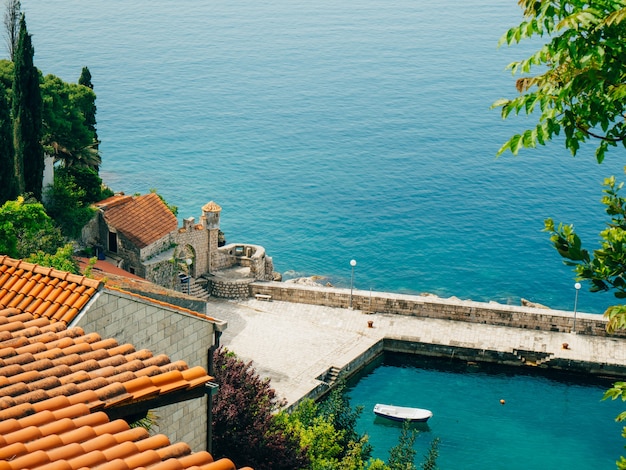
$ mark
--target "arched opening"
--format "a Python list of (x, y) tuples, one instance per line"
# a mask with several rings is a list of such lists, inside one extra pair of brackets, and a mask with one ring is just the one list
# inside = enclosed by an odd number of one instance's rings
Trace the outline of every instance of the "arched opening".
[(185, 245), (179, 246), (176, 256), (176, 260), (179, 272), (179, 273), (183, 273), (193, 278), (197, 277), (196, 268), (196, 258), (195, 251), (191, 245), (187, 244)]

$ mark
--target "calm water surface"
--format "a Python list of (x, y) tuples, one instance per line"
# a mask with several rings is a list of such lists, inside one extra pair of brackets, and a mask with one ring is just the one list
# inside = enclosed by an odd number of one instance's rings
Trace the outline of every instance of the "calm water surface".
[[(180, 210), (180, 217), (200, 216), (200, 207), (211, 199), (222, 205), (222, 226), (228, 242), (252, 242), (265, 246), (279, 271), (288, 276), (324, 274), (337, 286), (349, 285), (351, 259), (357, 259), (356, 288), (411, 293), (428, 292), (467, 299), (518, 304), (521, 297), (562, 309), (573, 309), (575, 279), (554, 251), (542, 230), (545, 217), (574, 223), (592, 247), (602, 226), (601, 183), (605, 176), (622, 173), (621, 157), (616, 154), (600, 167), (586, 150), (575, 160), (557, 145), (495, 160), (496, 150), (513, 131), (524, 128), (524, 118), (505, 123), (490, 105), (498, 98), (515, 95), (514, 80), (504, 68), (510, 61), (527, 56), (532, 47), (496, 48), (499, 37), (522, 18), (515, 0), (425, 0), (265, 1), (242, 0), (64, 1), (23, 0), (22, 5), (34, 43), (36, 65), (45, 72), (76, 82), (84, 65), (89, 66), (98, 97), (98, 129), (103, 159), (102, 176), (117, 191), (145, 193), (153, 187)], [(592, 295), (582, 290), (578, 308), (602, 313), (613, 297)]]
[(535, 370), (529, 371), (491, 366), (469, 365), (452, 360), (424, 359), (404, 355), (388, 354), (368, 367), (358, 380), (349, 387), (350, 404), (365, 406), (358, 423), (358, 431), (369, 434), (375, 457), (387, 460), (389, 449), (397, 444), (402, 425), (376, 417), (371, 410), (377, 402), (431, 409), (433, 416), (427, 423), (411, 425), (419, 432), (415, 446), (417, 452), (416, 463), (422, 462), (434, 437), (440, 438), (438, 463), (441, 469), (457, 468), (483, 470), (567, 469), (572, 470), (611, 469), (619, 456), (624, 454), (624, 440), (621, 436), (622, 425), (613, 421), (623, 408), (622, 402), (600, 401), (608, 385), (606, 381), (589, 381), (579, 376), (546, 376)]

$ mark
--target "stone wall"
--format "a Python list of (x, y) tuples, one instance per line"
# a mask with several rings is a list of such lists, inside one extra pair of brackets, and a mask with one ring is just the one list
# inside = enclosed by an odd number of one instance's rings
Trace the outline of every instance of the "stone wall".
[[(78, 317), (72, 326), (80, 326), (86, 332), (96, 332), (101, 336), (115, 338), (120, 344), (131, 343), (137, 350), (148, 349), (156, 355), (165, 354), (172, 362), (183, 359), (190, 367), (201, 366), (208, 370), (208, 351), (214, 340), (215, 323), (128, 293), (104, 288), (94, 299), (84, 314)], [(194, 451), (206, 450), (206, 399), (199, 398), (182, 403), (172, 405), (155, 410), (160, 428), (166, 430), (173, 442), (183, 441), (188, 442)], [(180, 418), (183, 414), (186, 418), (183, 426)]]
[[(168, 436), (171, 442), (184, 442), (190, 445), (194, 452), (206, 450), (207, 420), (208, 420), (207, 407), (208, 396), (198, 398), (175, 404), (165, 406), (154, 411), (156, 418), (156, 425), (152, 432), (153, 434), (160, 433)], [(199, 430), (204, 431), (199, 439)], [(172, 436), (177, 436), (175, 441)], [(162, 419), (167, 416), (167, 420)], [(202, 443), (201, 439), (206, 439)]]
[(216, 272), (223, 269), (227, 269), (236, 266), (247, 267), (250, 271), (250, 277), (259, 280), (269, 280), (273, 278), (273, 265), (272, 258), (267, 256), (264, 247), (258, 245), (244, 244), (229, 244), (222, 247), (217, 248), (212, 265)]
[(141, 261), (141, 254), (140, 249), (135, 246), (123, 233), (117, 231), (117, 251), (115, 252), (118, 258), (124, 260), (117, 266), (136, 275), (145, 278), (145, 268)]
[(210, 295), (217, 298), (236, 299), (246, 299), (249, 295), (250, 289), (249, 285), (255, 280), (253, 278), (245, 279), (234, 279), (224, 278), (217, 276), (206, 276), (207, 282), (207, 289)]
[(174, 231), (147, 246), (140, 249), (140, 253), (141, 261), (145, 261), (150, 259), (162, 253), (167, 250), (170, 250), (175, 245), (174, 238)]
[[(309, 286), (278, 282), (264, 282), (258, 281), (250, 284), (250, 296), (257, 294), (270, 294), (273, 300), (347, 308), (352, 304), (353, 308), (368, 313), (390, 313), (439, 319), (469, 322), (555, 332), (570, 332), (573, 327), (573, 312), (500, 304), (493, 302), (488, 303), (453, 299), (445, 299), (434, 296), (423, 296), (353, 290), (351, 297), (349, 289), (343, 289), (319, 286)], [(602, 315), (577, 312), (576, 319), (576, 333), (606, 337), (606, 320)], [(626, 331), (620, 331), (611, 336), (626, 337)]]
[(143, 266), (145, 275), (143, 277), (147, 280), (155, 284), (174, 290), (179, 287), (178, 276), (177, 278), (178, 270), (176, 264), (172, 262), (174, 254), (174, 249), (171, 249), (164, 252), (159, 256), (147, 261)]
[(175, 242), (178, 246), (179, 250), (187, 246), (192, 247), (195, 256), (192, 267), (193, 272), (189, 273), (194, 277), (198, 276), (209, 271), (209, 231), (205, 228), (203, 224), (195, 224), (193, 217), (183, 220), (183, 226), (177, 232), (175, 236)]

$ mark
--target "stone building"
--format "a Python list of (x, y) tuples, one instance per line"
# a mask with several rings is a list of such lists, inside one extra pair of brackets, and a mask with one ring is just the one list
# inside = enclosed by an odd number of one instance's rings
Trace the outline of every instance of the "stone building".
[(94, 249), (100, 259), (106, 259), (122, 269), (162, 286), (183, 291), (198, 297), (216, 296), (230, 298), (247, 297), (249, 293), (248, 284), (257, 280), (275, 280), (272, 258), (267, 256), (263, 247), (257, 245), (242, 243), (223, 245), (223, 235), (220, 231), (221, 206), (212, 201), (204, 205), (198, 222), (192, 217), (183, 220), (182, 226), (178, 227), (176, 217), (156, 193), (137, 196), (116, 195), (95, 204), (97, 215), (83, 230), (82, 240), (85, 245)]

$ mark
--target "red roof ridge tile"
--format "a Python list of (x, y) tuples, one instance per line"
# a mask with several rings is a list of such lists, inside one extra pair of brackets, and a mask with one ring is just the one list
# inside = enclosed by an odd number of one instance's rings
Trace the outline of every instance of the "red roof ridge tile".
[(137, 469), (144, 469), (148, 467), (152, 468), (152, 464), (153, 465), (161, 461), (161, 460), (157, 452), (151, 449), (145, 451), (126, 458), (125, 462), (128, 468)]
[(165, 447), (160, 448), (156, 451), (162, 459), (180, 458), (187, 455), (191, 453), (191, 448), (186, 443), (182, 442), (176, 442), (178, 443), (171, 444)]
[(0, 411), (0, 422), (7, 420), (11, 418), (20, 418), (34, 413), (35, 411), (33, 405), (27, 403), (25, 404), (17, 404), (15, 405)]
[(58, 446), (65, 445), (61, 439), (58, 435), (49, 435), (37, 440), (32, 442), (26, 443), (25, 447), (27, 452), (32, 452), (38, 450), (44, 450), (53, 448)]
[(129, 201), (133, 199), (131, 195), (125, 195), (124, 193), (120, 193), (109, 197), (101, 201), (94, 203), (94, 206), (101, 208), (104, 210)]
[[(126, 421), (119, 419), (111, 421), (110, 422), (107, 417), (107, 421), (93, 427), (95, 431), (98, 436), (113, 436), (121, 432), (131, 429)], [(117, 442), (114, 436), (113, 441)]]

